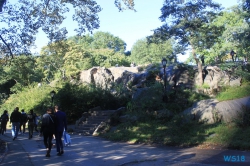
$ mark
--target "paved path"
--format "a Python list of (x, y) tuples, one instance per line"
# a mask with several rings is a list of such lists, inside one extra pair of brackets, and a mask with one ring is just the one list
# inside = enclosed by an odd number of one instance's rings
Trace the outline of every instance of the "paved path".
[[(5, 135), (1, 135), (0, 139), (7, 141), (8, 149), (5, 155), (1, 157), (0, 166), (168, 166), (166, 165), (175, 166), (179, 165), (182, 166), (200, 166), (223, 165), (250, 165), (250, 151), (218, 150), (205, 150), (194, 148), (157, 147), (141, 145), (132, 145), (124, 143), (111, 142), (97, 137), (90, 137), (75, 135), (71, 135), (72, 145), (65, 147), (65, 154), (62, 156), (56, 156), (56, 149), (53, 147), (50, 158), (45, 158), (45, 149), (42, 141), (42, 137), (34, 136), (34, 138), (30, 140), (28, 139), (28, 135), (20, 135), (14, 142), (12, 139), (9, 130)], [(235, 156), (236, 161), (242, 156), (244, 156), (245, 162), (224, 162), (224, 155)]]

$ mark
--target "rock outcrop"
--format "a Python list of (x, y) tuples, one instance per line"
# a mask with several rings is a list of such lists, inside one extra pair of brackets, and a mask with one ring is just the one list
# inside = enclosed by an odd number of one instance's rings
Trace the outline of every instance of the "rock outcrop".
[(220, 121), (227, 122), (231, 122), (243, 115), (245, 111), (250, 111), (250, 96), (242, 98), (233, 100), (224, 101), (220, 102), (214, 99), (204, 100), (194, 103), (193, 106), (187, 109), (183, 112), (183, 114), (188, 115), (196, 120), (201, 121), (212, 124), (213, 123)]
[[(110, 88), (114, 84), (123, 84), (124, 88), (131, 89), (132, 87), (137, 88), (145, 88), (145, 82), (153, 78), (156, 81), (165, 82), (163, 81), (165, 77), (168, 85), (167, 90), (169, 90), (173, 87), (182, 87), (188, 89), (193, 89), (198, 79), (197, 68), (196, 66), (190, 66), (182, 64), (171, 64), (166, 67), (165, 72), (160, 65), (158, 66), (149, 65), (143, 69), (143, 67), (113, 67), (109, 68), (101, 67), (94, 67), (88, 70), (82, 71), (80, 77), (80, 82), (85, 83), (90, 83), (94, 84), (103, 88)], [(223, 70), (216, 66), (205, 66), (203, 69), (203, 75), (204, 87), (197, 87), (196, 91), (211, 95), (212, 95), (220, 91), (223, 86), (241, 86), (242, 78), (234, 75), (235, 69), (227, 69)]]

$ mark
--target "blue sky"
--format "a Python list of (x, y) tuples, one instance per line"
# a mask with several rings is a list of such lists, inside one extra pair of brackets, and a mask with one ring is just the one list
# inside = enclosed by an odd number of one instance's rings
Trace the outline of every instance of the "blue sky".
[[(162, 25), (162, 24), (158, 18), (161, 14), (160, 10), (163, 4), (163, 0), (135, 0), (135, 7), (137, 12), (126, 10), (123, 12), (119, 12), (117, 8), (116, 8), (114, 4), (114, 0), (95, 0), (103, 9), (99, 14), (100, 22), (100, 28), (94, 31), (98, 31), (109, 32), (115, 36), (117, 36), (123, 40), (127, 43), (127, 50), (130, 50), (136, 41), (152, 34), (152, 30)], [(77, 25), (77, 23), (73, 22), (70, 15), (65, 21), (62, 26), (65, 27), (66, 25), (68, 32), (68, 36), (74, 36), (75, 34), (74, 29)], [(41, 33), (37, 34), (37, 39), (36, 43), (37, 47), (36, 51), (39, 52), (42, 46), (46, 45), (48, 41), (45, 34)], [(237, 0), (215, 0), (215, 2), (221, 3), (223, 7), (229, 7), (237, 4)]]

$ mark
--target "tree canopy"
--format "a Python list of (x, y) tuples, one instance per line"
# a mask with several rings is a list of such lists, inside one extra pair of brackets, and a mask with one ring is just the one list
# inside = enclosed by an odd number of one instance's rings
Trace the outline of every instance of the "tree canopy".
[[(101, 7), (97, 4), (95, 0), (47, 0), (43, 1), (23, 0), (15, 0), (11, 1), (5, 0), (0, 0), (0, 21), (1, 25), (0, 32), (0, 48), (2, 56), (9, 57), (13, 57), (14, 55), (27, 54), (31, 54), (30, 49), (33, 46), (36, 39), (36, 35), (40, 29), (46, 34), (50, 42), (50, 43), (55, 42), (66, 39), (66, 35), (68, 32), (66, 27), (60, 27), (60, 26), (66, 17), (65, 16), (69, 11), (69, 6), (72, 6), (74, 10), (74, 15), (73, 13), (72, 19), (78, 23), (78, 26), (75, 30), (79, 36), (80, 35), (86, 32), (91, 32), (95, 29), (99, 29), (99, 19), (98, 14), (101, 10)], [(115, 0), (114, 2), (119, 10), (123, 10), (122, 3), (130, 9), (134, 9), (134, 4), (133, 0)]]
[(154, 44), (156, 43), (147, 43), (147, 40), (145, 39), (140, 39), (134, 44), (131, 50), (131, 61), (135, 62), (137, 64), (153, 63), (157, 63), (161, 62), (162, 58), (165, 57), (167, 57), (169, 61), (170, 60), (173, 52), (173, 44), (171, 40), (166, 41), (162, 43)]

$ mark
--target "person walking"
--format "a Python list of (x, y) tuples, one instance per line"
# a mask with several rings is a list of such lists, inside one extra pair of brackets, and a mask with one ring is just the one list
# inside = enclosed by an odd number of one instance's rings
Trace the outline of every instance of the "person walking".
[(235, 53), (232, 49), (230, 53), (233, 63), (235, 61), (234, 56), (236, 53), (236, 51)]
[(3, 136), (4, 132), (6, 132), (7, 121), (8, 122), (9, 121), (9, 117), (7, 113), (7, 110), (5, 110), (3, 114), (1, 116), (1, 123), (0, 134), (2, 134)]
[(35, 116), (35, 124), (34, 128), (36, 132), (39, 132), (38, 129), (37, 129), (40, 118), (40, 115), (39, 117), (36, 113)]
[(27, 138), (31, 139), (33, 136), (33, 132), (35, 124), (35, 115), (33, 109), (31, 109), (30, 112), (27, 117), (28, 125), (29, 137)]
[[(24, 111), (24, 109), (22, 109), (21, 112), (21, 116), (20, 129), (21, 134), (23, 132), (23, 135), (25, 133), (25, 129), (27, 121), (27, 115)], [(23, 127), (23, 131), (22, 130)]]
[(52, 141), (53, 135), (55, 132), (55, 123), (56, 121), (55, 116), (52, 112), (52, 109), (50, 108), (48, 108), (46, 113), (42, 116), (42, 121), (40, 131), (40, 136), (41, 134), (43, 135), (44, 143), (44, 144), (46, 148), (46, 156), (44, 157), (50, 157), (50, 154), (52, 146)]
[(67, 131), (67, 123), (66, 114), (64, 112), (60, 111), (58, 105), (56, 105), (55, 108), (56, 125), (56, 129), (55, 133), (56, 141), (57, 153), (58, 151), (57, 155), (60, 156), (63, 154), (64, 154), (62, 138), (64, 130)]
[(21, 113), (19, 111), (19, 107), (16, 107), (12, 113), (11, 114), (10, 119), (10, 123), (12, 123), (12, 135), (14, 141), (16, 138), (17, 138), (20, 126), (21, 118)]

